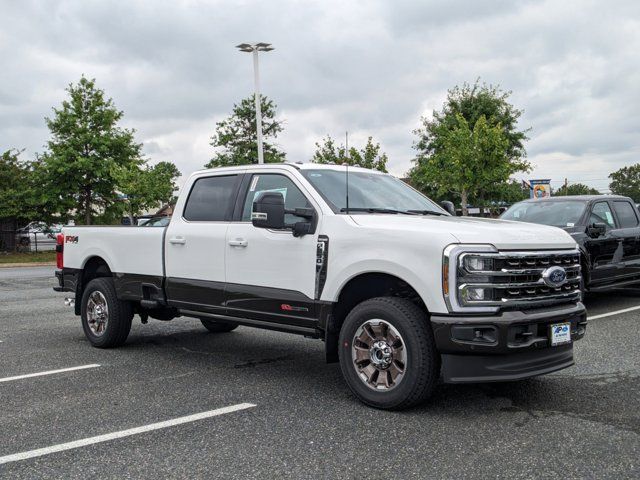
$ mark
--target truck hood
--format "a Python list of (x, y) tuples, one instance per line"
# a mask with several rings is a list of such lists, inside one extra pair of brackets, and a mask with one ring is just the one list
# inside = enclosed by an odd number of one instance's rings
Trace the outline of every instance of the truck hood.
[(567, 232), (559, 228), (542, 225), (502, 220), (470, 217), (432, 216), (411, 216), (396, 214), (365, 214), (351, 216), (354, 222), (363, 227), (378, 229), (404, 230), (418, 234), (441, 233), (450, 233), (459, 243), (490, 244), (501, 250), (562, 249), (574, 248), (576, 243)]

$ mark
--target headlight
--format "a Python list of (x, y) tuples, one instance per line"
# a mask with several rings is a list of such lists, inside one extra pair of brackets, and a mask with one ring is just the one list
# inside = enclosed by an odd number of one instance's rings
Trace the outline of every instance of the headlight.
[(461, 296), (463, 304), (471, 302), (478, 302), (487, 301), (492, 299), (492, 293), (493, 289), (484, 287), (468, 287), (466, 286), (462, 288)]
[(490, 277), (496, 266), (494, 257), (498, 252), (496, 248), (491, 245), (457, 245), (449, 245), (444, 251), (443, 260), (443, 292), (449, 311), (456, 312), (492, 313), (497, 311), (500, 307), (496, 304), (494, 288)]
[(466, 270), (470, 272), (491, 271), (493, 270), (494, 261), (493, 258), (490, 258), (478, 256), (465, 256), (463, 263)]

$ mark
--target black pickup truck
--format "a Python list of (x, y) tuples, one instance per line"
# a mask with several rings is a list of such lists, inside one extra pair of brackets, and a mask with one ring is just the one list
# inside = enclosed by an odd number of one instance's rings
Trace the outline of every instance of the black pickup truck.
[(640, 283), (640, 215), (634, 202), (628, 197), (608, 195), (590, 195), (588, 196), (567, 196), (528, 200), (516, 203), (501, 215), (501, 219), (555, 226), (563, 229), (570, 233), (581, 249), (583, 291), (597, 291)]

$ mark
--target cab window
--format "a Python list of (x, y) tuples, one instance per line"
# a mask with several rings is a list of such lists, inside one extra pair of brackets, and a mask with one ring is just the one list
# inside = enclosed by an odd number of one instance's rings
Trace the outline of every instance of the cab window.
[(592, 208), (590, 219), (589, 223), (604, 223), (610, 228), (615, 228), (615, 224), (612, 212), (607, 202), (597, 202)]
[[(249, 190), (245, 199), (242, 218), (242, 222), (251, 222), (251, 216), (253, 203), (259, 194), (266, 191), (273, 192), (278, 192), (283, 195), (285, 203), (285, 209), (306, 208), (312, 208), (312, 206), (305, 196), (295, 184), (287, 176), (279, 174), (254, 174), (251, 179), (249, 186)], [(301, 218), (291, 214), (285, 214), (285, 223), (293, 223), (301, 221)]]
[(224, 221), (228, 219), (229, 214), (233, 201), (233, 195), (236, 190), (238, 175), (230, 175), (228, 176), (222, 176), (206, 177), (196, 180), (188, 196), (183, 215), (184, 219), (191, 221)]
[(615, 212), (618, 218), (620, 224), (620, 228), (632, 228), (638, 226), (638, 219), (634, 208), (629, 202), (623, 201), (613, 201), (613, 207)]

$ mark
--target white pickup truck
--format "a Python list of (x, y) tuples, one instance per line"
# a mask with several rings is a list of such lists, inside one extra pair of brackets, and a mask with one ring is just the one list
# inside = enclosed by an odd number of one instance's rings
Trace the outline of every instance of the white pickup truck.
[(324, 340), (327, 361), (339, 361), (348, 386), (360, 400), (377, 408), (404, 409), (427, 399), (440, 379), (450, 383), (508, 381), (552, 372), (573, 365), (573, 343), (586, 333), (586, 312), (581, 302), (579, 253), (570, 235), (557, 228), (495, 220), (452, 217), (438, 205), (393, 176), (361, 168), (307, 164), (267, 164), (197, 171), (186, 182), (168, 227), (66, 227), (58, 239), (58, 291), (71, 292), (67, 302), (74, 305), (88, 340), (96, 347), (115, 347), (125, 342), (135, 313), (146, 323), (148, 317), (166, 321), (179, 316), (198, 318), (212, 332), (228, 332), (243, 325), (300, 334)]

